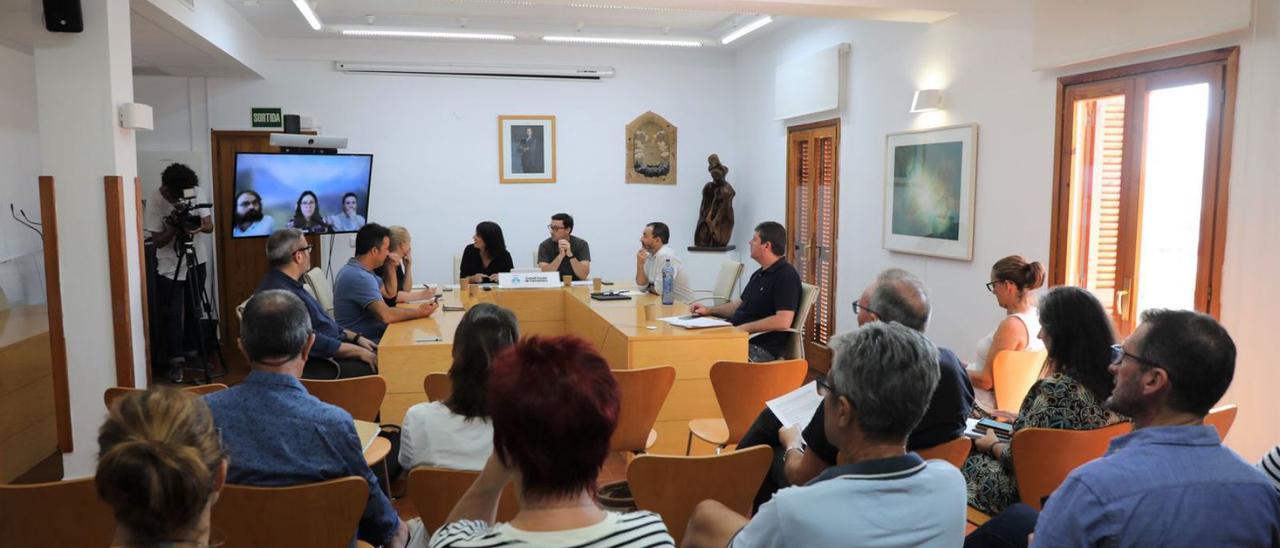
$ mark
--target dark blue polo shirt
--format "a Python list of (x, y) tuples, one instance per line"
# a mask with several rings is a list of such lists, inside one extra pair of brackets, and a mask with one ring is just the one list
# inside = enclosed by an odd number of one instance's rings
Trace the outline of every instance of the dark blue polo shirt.
[(289, 277), (279, 270), (272, 268), (260, 283), (256, 291), (273, 290), (285, 290), (292, 293), (303, 301), (307, 308), (311, 321), (311, 326), (316, 336), (310, 355), (322, 358), (329, 358), (334, 357), (343, 339), (344, 331), (328, 314), (313, 296), (306, 291), (301, 281)]
[[(767, 269), (761, 267), (752, 274), (740, 297), (742, 302), (729, 320), (734, 325), (740, 325), (772, 316), (781, 310), (790, 310), (797, 313), (801, 295), (801, 279), (795, 268), (784, 258), (781, 258)], [(777, 356), (784, 354), (790, 335), (786, 332), (772, 332), (755, 336), (750, 342)]]

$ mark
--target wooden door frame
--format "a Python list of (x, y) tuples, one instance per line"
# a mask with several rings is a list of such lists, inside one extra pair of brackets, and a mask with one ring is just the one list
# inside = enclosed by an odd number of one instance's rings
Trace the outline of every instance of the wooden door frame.
[[(793, 255), (797, 241), (797, 235), (792, 233), (791, 227), (795, 224), (794, 214), (795, 202), (792, 190), (792, 175), (796, 168), (792, 145), (795, 134), (812, 130), (829, 128), (833, 131), (835, 143), (832, 160), (832, 179), (835, 183), (832, 190), (832, 223), (833, 235), (829, 252), (832, 269), (832, 300), (836, 298), (834, 282), (838, 276), (837, 231), (839, 215), (839, 187), (840, 117), (787, 127), (787, 161), (786, 198), (785, 202), (786, 212), (785, 222), (788, 229), (788, 254), (795, 264)], [(830, 368), (831, 354), (829, 348), (806, 339), (804, 343), (806, 356), (813, 372), (824, 374)], [(808, 264), (813, 279), (817, 282), (817, 255)], [(837, 306), (833, 306), (830, 322), (834, 331)], [(810, 156), (811, 160), (817, 157), (816, 149)], [(814, 313), (815, 322), (818, 312), (815, 308)], [(813, 225), (816, 229), (817, 223), (815, 218)], [(816, 183), (813, 188), (816, 195)], [(816, 198), (812, 203), (816, 206)], [(806, 273), (801, 273), (802, 279)]]

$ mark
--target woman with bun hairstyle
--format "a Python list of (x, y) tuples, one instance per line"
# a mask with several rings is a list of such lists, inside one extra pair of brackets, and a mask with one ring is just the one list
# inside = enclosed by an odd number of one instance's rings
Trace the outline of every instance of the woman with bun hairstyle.
[(1045, 270), (1039, 262), (1027, 262), (1022, 256), (1014, 255), (999, 259), (990, 270), (990, 281), (985, 288), (995, 296), (998, 305), (1005, 310), (1006, 316), (992, 333), (980, 340), (977, 346), (977, 361), (966, 367), (975, 390), (975, 396), (978, 407), (989, 414), (996, 409), (993, 387), (993, 363), (999, 352), (1006, 350), (1020, 350), (1036, 351), (1044, 349), (1044, 344), (1038, 337), (1040, 326), (1038, 310), (1034, 305), (1033, 291), (1044, 284)]
[(175, 546), (209, 546), (211, 510), (226, 479), (228, 461), (208, 407), (200, 397), (171, 388), (156, 388), (130, 393), (117, 401), (99, 432), (99, 455), (95, 481), (99, 497), (112, 508), (118, 526), (112, 546), (128, 547)]

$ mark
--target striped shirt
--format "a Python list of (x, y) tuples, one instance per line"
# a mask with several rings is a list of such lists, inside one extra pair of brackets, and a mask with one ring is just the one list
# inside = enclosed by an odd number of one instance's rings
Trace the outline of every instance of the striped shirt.
[(1280, 446), (1277, 446), (1267, 454), (1263, 456), (1262, 460), (1258, 463), (1258, 467), (1270, 480), (1277, 490), (1280, 490)]
[(622, 548), (675, 547), (674, 542), (661, 518), (652, 512), (641, 511), (628, 513), (606, 512), (606, 517), (599, 523), (584, 528), (556, 531), (523, 531), (505, 523), (492, 526), (479, 520), (464, 520), (446, 524), (431, 537), (430, 548), (483, 548), (505, 546), (524, 546)]

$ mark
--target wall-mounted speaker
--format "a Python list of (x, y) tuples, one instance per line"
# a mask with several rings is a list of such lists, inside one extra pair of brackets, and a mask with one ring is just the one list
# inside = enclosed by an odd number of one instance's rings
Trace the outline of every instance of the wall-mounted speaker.
[(83, 32), (84, 28), (80, 0), (43, 0), (45, 26), (48, 31), (74, 33)]

